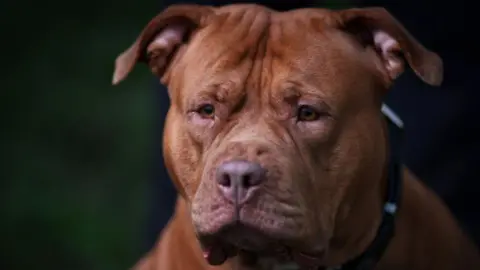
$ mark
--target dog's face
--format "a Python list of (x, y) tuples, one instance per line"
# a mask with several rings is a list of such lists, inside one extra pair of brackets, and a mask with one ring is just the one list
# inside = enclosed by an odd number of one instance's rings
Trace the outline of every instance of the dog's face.
[[(280, 245), (315, 254), (325, 254), (342, 232), (354, 212), (365, 215), (366, 224), (357, 224), (362, 230), (377, 224), (382, 200), (382, 179), (385, 173), (387, 145), (380, 109), (382, 95), (391, 83), (402, 71), (403, 63), (396, 53), (404, 51), (410, 64), (423, 79), (434, 85), (441, 81), (441, 62), (435, 55), (427, 51), (404, 31), (384, 10), (352, 10), (340, 12), (313, 9), (278, 13), (253, 5), (235, 5), (215, 9), (196, 6), (179, 6), (171, 8), (152, 21), (134, 45), (117, 62), (116, 81), (122, 80), (138, 59), (148, 61), (153, 71), (168, 85), (171, 103), (165, 130), (164, 153), (171, 175), (181, 194), (190, 202), (194, 226), (204, 247), (222, 245), (260, 252)], [(373, 14), (368, 22), (363, 22), (363, 14)]]

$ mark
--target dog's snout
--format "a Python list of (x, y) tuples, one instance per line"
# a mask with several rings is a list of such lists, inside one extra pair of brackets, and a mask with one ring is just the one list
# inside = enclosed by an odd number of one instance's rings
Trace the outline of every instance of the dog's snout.
[(224, 163), (218, 168), (217, 175), (217, 183), (223, 196), (230, 201), (236, 204), (241, 204), (248, 200), (251, 196), (252, 191), (256, 189), (265, 179), (266, 175), (266, 171), (259, 163), (244, 161), (231, 161)]

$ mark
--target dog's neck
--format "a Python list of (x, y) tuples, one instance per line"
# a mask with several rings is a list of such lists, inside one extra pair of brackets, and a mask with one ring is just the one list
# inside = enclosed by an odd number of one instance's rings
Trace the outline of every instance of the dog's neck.
[[(376, 269), (381, 270), (393, 270), (408, 269), (412, 270), (423, 269), (480, 269), (480, 254), (471, 239), (463, 232), (458, 223), (444, 202), (411, 173), (408, 169), (404, 168), (404, 182), (401, 202), (396, 223), (396, 233), (384, 257)], [(427, 249), (432, 259), (429, 264), (425, 265), (424, 253)], [(434, 262), (437, 258), (442, 258), (442, 264), (437, 266)], [(433, 241), (424, 241), (428, 239)]]

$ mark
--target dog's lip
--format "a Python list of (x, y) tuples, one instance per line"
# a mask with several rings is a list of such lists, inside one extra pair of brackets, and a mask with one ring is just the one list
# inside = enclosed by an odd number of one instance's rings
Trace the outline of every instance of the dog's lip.
[[(217, 266), (222, 264), (230, 258), (236, 256), (240, 259), (241, 264), (245, 266), (254, 266), (257, 262), (258, 258), (264, 256), (273, 257), (277, 257), (284, 260), (288, 260), (292, 257), (286, 252), (287, 248), (282, 246), (274, 250), (264, 251), (255, 251), (244, 249), (222, 242), (216, 242), (208, 245), (202, 244), (203, 255), (205, 259), (210, 265)], [(278, 256), (279, 254), (283, 254), (284, 256)], [(285, 251), (280, 253), (279, 250)], [(288, 256), (284, 255), (287, 254)]]
[(300, 247), (298, 242), (296, 233), (291, 230), (283, 230), (286, 228), (279, 228), (267, 226), (264, 224), (257, 224), (254, 220), (246, 218), (241, 219), (237, 216), (230, 216), (230, 217), (217, 220), (216, 225), (207, 227), (199, 227), (200, 230), (197, 230), (197, 236), (199, 240), (204, 246), (221, 245), (231, 245), (239, 249), (247, 250), (257, 252), (263, 252), (272, 247), (279, 246), (288, 246), (297, 248)]
[[(225, 225), (215, 232), (211, 232), (207, 234), (197, 233), (198, 238), (202, 248), (204, 258), (205, 258), (210, 265), (221, 265), (229, 258), (238, 255), (244, 265), (250, 265), (255, 264), (257, 257), (265, 255), (269, 253), (270, 242), (270, 238), (263, 232), (254, 227), (250, 227), (238, 221), (231, 222), (233, 223)], [(247, 235), (251, 237), (241, 237)]]
[[(215, 231), (207, 233), (198, 232), (197, 234), (200, 241), (203, 245), (208, 246), (217, 245), (219, 244), (236, 246), (237, 248), (248, 249), (255, 249), (254, 246), (261, 249), (260, 246), (262, 246), (264, 241), (270, 242), (271, 237), (267, 234), (269, 233), (261, 230), (255, 226), (250, 226), (242, 222), (237, 220), (233, 220), (233, 221), (224, 225)], [(250, 235), (252, 237), (242, 237), (246, 235)]]
[(322, 260), (324, 253), (309, 253), (297, 251), (287, 246), (282, 245), (276, 246), (276, 248), (269, 251), (267, 253), (247, 250), (223, 243), (217, 243), (209, 246), (204, 246), (202, 245), (204, 257), (209, 264), (215, 266), (221, 265), (227, 261), (230, 257), (238, 256), (242, 265), (247, 266), (254, 266), (260, 257), (273, 257), (282, 262), (293, 262), (302, 268), (314, 268), (322, 266)]
[(259, 253), (238, 248), (231, 245), (225, 244), (220, 244), (219, 243), (212, 245), (208, 246), (202, 246), (203, 251), (203, 255), (206, 260), (210, 265), (217, 266), (223, 264), (227, 260), (232, 257), (237, 256), (239, 257), (242, 264), (246, 266), (251, 266), (255, 265), (258, 259), (261, 255)]
[(211, 265), (220, 265), (224, 263), (228, 258), (235, 256), (237, 252), (236, 248), (230, 245), (223, 243), (213, 243), (208, 245), (204, 244), (200, 245), (202, 246), (203, 256), (207, 262)]
[[(257, 259), (262, 257), (275, 258), (279, 261), (289, 262), (294, 262), (301, 266), (320, 265), (320, 262), (323, 258), (324, 252), (304, 252), (295, 241), (283, 240), (277, 240), (259, 230), (258, 233), (265, 236), (266, 241), (260, 245), (255, 245), (251, 246), (247, 245), (240, 240), (232, 239), (229, 234), (237, 235), (241, 235), (243, 229), (247, 229), (243, 233), (248, 234), (251, 229), (255, 232), (257, 228), (250, 228), (238, 222), (235, 223), (224, 227), (222, 229), (212, 234), (200, 234), (198, 235), (202, 248), (204, 257), (210, 265), (221, 265), (231, 257), (238, 256), (243, 266), (250, 266), (255, 265)], [(253, 235), (252, 238), (255, 239), (262, 237)]]

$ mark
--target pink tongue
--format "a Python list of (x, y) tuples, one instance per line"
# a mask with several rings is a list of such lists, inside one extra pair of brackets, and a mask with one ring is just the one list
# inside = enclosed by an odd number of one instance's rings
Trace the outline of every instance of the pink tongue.
[(210, 265), (220, 265), (222, 264), (228, 259), (228, 255), (226, 251), (219, 245), (215, 245), (203, 250), (203, 255), (204, 257)]

